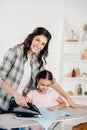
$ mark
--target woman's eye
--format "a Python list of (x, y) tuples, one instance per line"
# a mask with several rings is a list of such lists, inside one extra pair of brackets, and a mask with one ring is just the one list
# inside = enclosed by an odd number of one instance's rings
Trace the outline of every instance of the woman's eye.
[(45, 46), (45, 43), (42, 43), (43, 46)]
[(39, 41), (39, 39), (36, 39), (36, 41)]

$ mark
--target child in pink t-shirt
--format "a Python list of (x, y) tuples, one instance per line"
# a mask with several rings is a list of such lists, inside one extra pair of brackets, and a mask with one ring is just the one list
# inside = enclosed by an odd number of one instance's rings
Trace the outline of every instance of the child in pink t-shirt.
[[(45, 107), (49, 109), (50, 110), (55, 110), (60, 109), (65, 107), (66, 105), (65, 101), (60, 97), (59, 97), (58, 93), (57, 93), (51, 88), (50, 87), (53, 82), (53, 77), (51, 72), (47, 70), (45, 70), (41, 71), (41, 72), (37, 74), (36, 79), (36, 83), (37, 89), (35, 90), (31, 90), (28, 94), (27, 96), (29, 97), (31, 103), (32, 101), (38, 108), (43, 107)], [(34, 130), (34, 128), (32, 129)], [(39, 128), (37, 129), (39, 130)]]
[[(36, 83), (37, 89), (33, 90), (30, 91), (27, 96), (29, 97), (31, 103), (32, 101), (38, 108), (43, 107), (49, 108), (49, 110), (55, 110), (60, 109), (65, 107), (66, 105), (65, 101), (60, 97), (59, 97), (58, 93), (57, 93), (50, 87), (53, 82), (53, 77), (51, 72), (47, 70), (45, 70), (41, 71), (41, 72), (37, 74), (36, 79)], [(56, 103), (56, 105), (53, 104)]]

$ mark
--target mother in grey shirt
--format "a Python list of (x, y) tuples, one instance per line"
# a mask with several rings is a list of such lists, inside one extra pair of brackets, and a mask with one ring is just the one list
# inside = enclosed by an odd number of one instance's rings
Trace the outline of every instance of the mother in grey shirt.
[[(29, 102), (29, 98), (26, 96), (28, 92), (32, 89), (35, 89), (35, 78), (38, 72), (39, 72), (45, 69), (44, 66), (46, 63), (46, 58), (48, 54), (48, 49), (49, 43), (51, 39), (51, 35), (48, 30), (42, 27), (38, 27), (30, 34), (29, 34), (22, 44), (14, 46), (14, 47), (9, 49), (7, 53), (6, 53), (0, 66), (0, 114), (7, 112), (8, 108), (9, 108), (9, 104), (11, 97), (14, 97), (17, 104), (23, 106), (27, 106), (27, 102)], [(29, 57), (30, 59), (29, 66), (31, 71), (30, 72), (29, 71), (30, 75), (29, 81), (24, 84), (24, 87), (22, 93), (21, 95), (17, 90), (24, 75), (25, 78), (27, 77), (26, 73), (24, 74), (25, 64), (28, 60)], [(70, 97), (66, 94), (56, 81), (54, 80), (52, 87), (64, 97), (72, 107), (78, 107), (81, 105), (74, 104)]]

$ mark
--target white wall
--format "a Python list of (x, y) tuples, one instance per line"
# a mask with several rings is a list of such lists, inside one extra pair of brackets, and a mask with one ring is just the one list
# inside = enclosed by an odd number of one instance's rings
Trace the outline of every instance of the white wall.
[(87, 0), (42, 0), (0, 0), (0, 63), (4, 54), (8, 49), (8, 48), (20, 43), (23, 42), (27, 35), (33, 31), (33, 29), (39, 26), (42, 26), (46, 28), (50, 31), (52, 35), (52, 39), (50, 43), (49, 51), (49, 55), (47, 59), (48, 63), (46, 67), (53, 72), (58, 82), (59, 80), (60, 71), (61, 43), (61, 38), (62, 26), (62, 22), (63, 18), (71, 24), (75, 29), (80, 30), (85, 23), (87, 23), (87, 14), (86, 16), (87, 8)]

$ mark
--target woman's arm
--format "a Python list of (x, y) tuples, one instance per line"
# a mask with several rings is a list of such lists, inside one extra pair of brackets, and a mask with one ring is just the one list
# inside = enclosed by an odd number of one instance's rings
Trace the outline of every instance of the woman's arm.
[(16, 63), (15, 62), (17, 56), (17, 52), (15, 47), (10, 49), (5, 53), (5, 54), (3, 58), (3, 60), (0, 66), (0, 88), (2, 88), (6, 93), (12, 95), (10, 96), (14, 97), (17, 104), (23, 106), (27, 106), (28, 98), (24, 98), (26, 97), (20, 95), (17, 91), (12, 88), (13, 87), (8, 84), (10, 83), (5, 82), (7, 76), (11, 70), (12, 66)]
[(4, 82), (2, 83), (0, 84), (2, 85), (0, 85), (2, 89), (12, 96), (13, 97), (14, 97), (17, 104), (23, 106), (27, 106), (28, 101), (29, 103), (29, 98), (27, 97), (22, 96), (15, 90), (10, 86), (9, 87), (8, 83)]
[(83, 107), (83, 105), (75, 104), (70, 97), (71, 96), (67, 96), (69, 95), (57, 84), (59, 83), (54, 82), (52, 85), (53, 88), (65, 98), (71, 107), (75, 108), (79, 107)]

